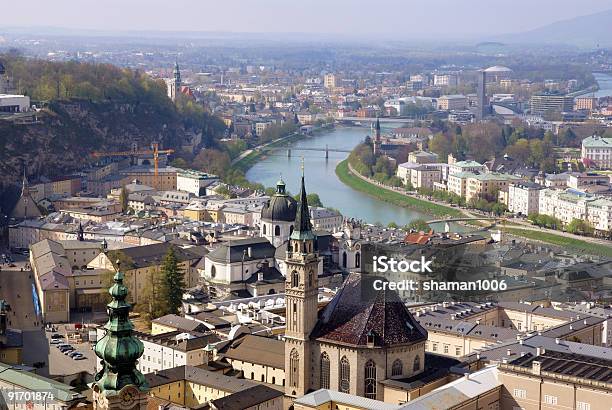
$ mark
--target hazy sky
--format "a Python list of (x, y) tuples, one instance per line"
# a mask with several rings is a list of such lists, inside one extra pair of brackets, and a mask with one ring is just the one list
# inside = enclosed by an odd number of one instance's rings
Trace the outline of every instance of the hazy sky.
[(11, 2), (3, 6), (6, 12), (0, 13), (0, 33), (3, 27), (54, 27), (105, 30), (219, 31), (240, 32), (296, 32), (341, 33), (346, 35), (376, 33), (383, 35), (426, 37), (464, 37), (469, 35), (498, 34), (529, 30), (552, 22), (605, 10), (612, 9), (612, 0), (361, 0), (155, 0), (29, 0)]

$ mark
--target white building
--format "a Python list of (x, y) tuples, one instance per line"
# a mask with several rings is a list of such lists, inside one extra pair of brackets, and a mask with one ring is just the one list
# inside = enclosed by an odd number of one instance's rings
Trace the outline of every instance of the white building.
[(206, 188), (215, 182), (219, 181), (219, 177), (215, 175), (193, 170), (181, 170), (177, 172), (177, 190), (189, 192), (197, 196), (206, 196)]
[(540, 191), (539, 204), (539, 213), (545, 215), (554, 216), (566, 224), (575, 219), (587, 221), (596, 230), (604, 232), (608, 232), (612, 227), (612, 200), (572, 190), (561, 191), (557, 190), (545, 189)]
[(447, 86), (453, 87), (458, 85), (458, 79), (457, 75), (453, 74), (435, 74), (434, 77), (434, 86), (440, 86), (438, 87)]
[(343, 218), (341, 214), (337, 211), (329, 209), (322, 207), (310, 207), (311, 220), (313, 229), (318, 230), (326, 230), (332, 232), (336, 231), (342, 226)]
[(449, 175), (460, 174), (458, 173), (466, 172), (477, 173), (486, 171), (486, 167), (484, 165), (472, 160), (465, 161), (460, 161), (449, 164)]
[(583, 160), (587, 160), (595, 167), (603, 169), (607, 169), (612, 168), (612, 138), (605, 138), (598, 136), (592, 136), (583, 139), (581, 156)]
[(511, 183), (508, 187), (508, 207), (509, 211), (516, 214), (528, 215), (540, 212), (539, 211), (539, 194), (543, 187), (537, 184), (526, 182), (521, 182), (517, 183)]
[(30, 97), (22, 95), (0, 94), (0, 112), (11, 113), (26, 112), (30, 110)]

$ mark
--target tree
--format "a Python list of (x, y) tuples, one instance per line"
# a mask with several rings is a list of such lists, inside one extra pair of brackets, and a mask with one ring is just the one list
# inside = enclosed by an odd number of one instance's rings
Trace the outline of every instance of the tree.
[(424, 232), (428, 232), (432, 229), (431, 228), (427, 222), (425, 220), (421, 219), (416, 219), (412, 221), (406, 226), (407, 231), (408, 230), (413, 230), (418, 232), (422, 231)]
[(574, 218), (567, 226), (566, 230), (570, 233), (582, 235), (591, 235), (594, 233), (594, 229), (592, 225), (591, 225), (586, 221), (579, 219)]
[(129, 194), (125, 186), (125, 184), (121, 189), (119, 200), (121, 205), (122, 212), (125, 213), (128, 209)]
[(184, 274), (180, 268), (173, 248), (170, 247), (165, 257), (161, 270), (163, 285), (162, 287), (165, 301), (167, 308), (167, 313), (179, 314), (182, 304), (182, 300), (185, 289)]

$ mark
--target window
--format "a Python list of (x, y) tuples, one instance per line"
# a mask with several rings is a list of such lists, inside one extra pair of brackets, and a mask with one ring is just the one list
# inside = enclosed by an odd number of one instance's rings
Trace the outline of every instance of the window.
[(433, 344), (432, 342), (432, 351), (435, 352), (438, 350), (438, 344), (434, 342)]
[(278, 225), (275, 226), (274, 235), (276, 236), (280, 236), (280, 226)]
[(403, 365), (401, 361), (402, 360), (397, 359), (393, 362), (392, 367), (391, 376), (401, 376), (403, 373)]
[(308, 278), (309, 287), (312, 287), (314, 283), (313, 278), (313, 273), (311, 270), (309, 273), (309, 280)]
[(582, 402), (578, 401), (577, 403), (576, 410), (591, 410), (590, 403)]
[(456, 347), (455, 350), (455, 355), (457, 356), (461, 356), (461, 347)]
[(417, 355), (414, 360), (413, 367), (413, 371), (415, 372), (420, 370), (420, 357), (421, 356)]
[(322, 352), (320, 360), (320, 389), (330, 389), (330, 361), (329, 357), (326, 352)]
[(364, 388), (365, 398), (376, 399), (376, 367), (375, 363), (371, 360), (366, 363), (364, 370)]
[(297, 271), (293, 271), (291, 275), (291, 286), (294, 287), (294, 288), (299, 286), (299, 275)]
[(345, 393), (349, 393), (350, 389), (350, 365), (348, 359), (344, 355), (340, 362), (340, 370), (339, 391)]
[(448, 344), (444, 344), (443, 349), (445, 350), (443, 350), (445, 354), (448, 354), (449, 350), (449, 346)]
[(521, 399), (525, 399), (526, 397), (526, 390), (522, 389), (514, 389), (513, 394), (514, 397)]
[(216, 274), (216, 268), (213, 264), (211, 267), (211, 274), (210, 272), (211, 278), (215, 278)]
[(299, 384), (299, 355), (295, 347), (290, 354), (289, 385), (296, 388)]
[(262, 227), (262, 231), (263, 235), (266, 235), (266, 224), (263, 224)]
[(544, 403), (553, 405), (557, 405), (557, 396), (545, 395), (544, 396)]
[(360, 254), (358, 251), (355, 255), (355, 267), (358, 268), (360, 267)]

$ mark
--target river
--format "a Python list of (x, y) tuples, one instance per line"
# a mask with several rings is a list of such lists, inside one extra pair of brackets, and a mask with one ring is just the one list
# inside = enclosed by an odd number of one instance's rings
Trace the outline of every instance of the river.
[[(335, 170), (337, 164), (349, 155), (344, 152), (329, 152), (329, 159), (325, 159), (325, 153), (314, 151), (299, 151), (298, 148), (324, 148), (327, 144), (330, 149), (351, 150), (370, 133), (370, 129), (366, 127), (339, 127), (289, 144), (292, 149), (292, 156), (288, 158), (286, 150), (279, 150), (269, 154), (250, 169), (246, 176), (250, 181), (261, 183), (267, 187), (274, 186), (281, 174), (289, 191), (296, 194), (299, 190), (299, 182), (301, 174), (301, 158), (304, 157), (306, 186), (307, 192), (318, 194), (322, 202), (326, 206), (338, 209), (345, 217), (353, 217), (371, 223), (379, 222), (385, 224), (394, 222), (401, 226), (406, 224), (415, 219), (433, 219), (430, 215), (424, 214), (411, 209), (398, 206), (381, 201), (355, 190), (345, 185), (336, 177)], [(384, 124), (381, 128), (389, 127), (387, 131), (398, 126), (398, 124)], [(442, 225), (434, 228), (441, 229)]]
[(599, 98), (608, 96), (612, 96), (612, 75), (604, 73), (592, 73), (599, 86), (599, 91), (595, 92), (594, 96)]

